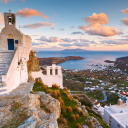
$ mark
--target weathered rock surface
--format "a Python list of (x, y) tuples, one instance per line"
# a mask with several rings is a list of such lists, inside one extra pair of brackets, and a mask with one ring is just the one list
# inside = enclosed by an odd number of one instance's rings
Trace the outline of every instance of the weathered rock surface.
[[(31, 89), (30, 85), (28, 88), (28, 83), (23, 83), (25, 84), (22, 84), (16, 89), (12, 91), (9, 95), (0, 97), (0, 128), (4, 128), (5, 127), (10, 128), (14, 127), (23, 128), (58, 128), (57, 121), (58, 117), (59, 118), (61, 110), (59, 101), (53, 98), (48, 94), (46, 94), (43, 92), (38, 92), (35, 94), (30, 94)], [(48, 113), (45, 109), (49, 110)], [(31, 81), (32, 87), (33, 85)], [(28, 89), (27, 91), (25, 90)]]

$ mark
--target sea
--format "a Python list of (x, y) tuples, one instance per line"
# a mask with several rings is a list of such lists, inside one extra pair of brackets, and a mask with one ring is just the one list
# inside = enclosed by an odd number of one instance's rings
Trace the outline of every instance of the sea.
[(116, 58), (128, 56), (128, 51), (75, 51), (77, 52), (69, 51), (71, 52), (67, 51), (39, 51), (37, 52), (37, 56), (38, 58), (51, 57), (59, 57), (74, 56), (78, 56), (86, 58), (82, 60), (70, 60), (60, 64), (57, 65), (59, 65), (64, 69), (73, 69), (82, 70), (91, 69), (95, 69), (99, 68), (98, 66), (100, 65), (105, 66), (112, 65), (114, 64), (107, 63), (103, 61), (108, 60), (115, 61), (116, 59)]

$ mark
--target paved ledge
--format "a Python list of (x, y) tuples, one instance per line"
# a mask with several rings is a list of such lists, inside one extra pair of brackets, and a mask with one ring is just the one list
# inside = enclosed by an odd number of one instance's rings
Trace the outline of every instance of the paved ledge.
[(12, 90), (9, 94), (10, 96), (15, 95), (28, 94), (30, 94), (30, 90), (31, 91), (33, 87), (35, 82), (25, 82), (27, 83), (23, 83), (19, 85), (16, 89)]

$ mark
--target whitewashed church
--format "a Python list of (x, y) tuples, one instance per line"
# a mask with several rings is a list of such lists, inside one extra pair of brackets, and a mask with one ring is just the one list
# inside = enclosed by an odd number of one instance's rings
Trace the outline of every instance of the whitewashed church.
[[(31, 37), (27, 35), (25, 35), (16, 28), (16, 17), (14, 13), (9, 13), (4, 13), (4, 18), (5, 26), (2, 30), (0, 34), (0, 95), (7, 94), (17, 87), (19, 86), (19, 84), (29, 81), (28, 80), (27, 62), (29, 59), (29, 54), (32, 49)], [(51, 87), (54, 83), (58, 84), (62, 89), (63, 87), (63, 78), (61, 68), (60, 66), (56, 66), (54, 63), (52, 66), (47, 66), (46, 68), (46, 72), (44, 75), (41, 70), (37, 72), (32, 72), (32, 76), (34, 79), (40, 77), (41, 77), (43, 82), (47, 85)]]

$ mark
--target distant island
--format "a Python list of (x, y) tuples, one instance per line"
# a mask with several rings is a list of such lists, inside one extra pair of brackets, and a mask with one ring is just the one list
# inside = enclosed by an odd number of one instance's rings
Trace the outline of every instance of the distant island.
[(86, 50), (85, 50), (77, 48), (78, 49), (66, 49), (61, 51), (72, 51), (70, 52), (74, 51), (72, 52), (77, 51), (88, 51)]
[(37, 58), (40, 66), (45, 65), (51, 65), (53, 63), (59, 64), (65, 62), (69, 60), (78, 60), (85, 59), (85, 58), (78, 56), (68, 56), (66, 57), (55, 57), (41, 58)]

